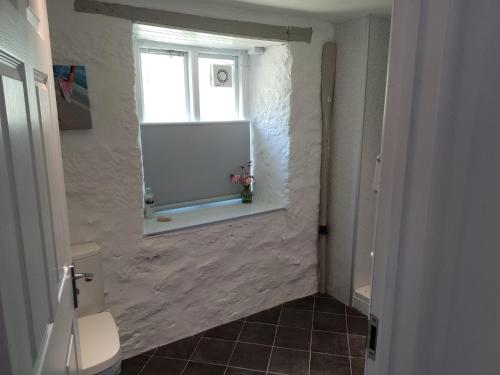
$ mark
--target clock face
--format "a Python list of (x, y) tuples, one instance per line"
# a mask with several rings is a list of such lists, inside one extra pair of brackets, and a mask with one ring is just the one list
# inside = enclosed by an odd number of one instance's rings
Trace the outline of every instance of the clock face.
[(227, 70), (223, 69), (219, 69), (217, 72), (217, 78), (219, 82), (224, 83), (228, 80), (229, 76)]

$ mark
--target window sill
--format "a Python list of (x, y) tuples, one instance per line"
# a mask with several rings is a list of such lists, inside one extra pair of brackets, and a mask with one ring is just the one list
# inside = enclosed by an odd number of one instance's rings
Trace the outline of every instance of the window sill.
[[(167, 210), (158, 212), (156, 218), (144, 219), (144, 236), (148, 237), (189, 228), (197, 227), (212, 223), (222, 222), (234, 219), (257, 215), (268, 212), (278, 211), (285, 208), (283, 206), (264, 203), (242, 204), (240, 199), (226, 201), (181, 208)], [(161, 222), (157, 221), (158, 216), (166, 216), (172, 220), (168, 222)]]

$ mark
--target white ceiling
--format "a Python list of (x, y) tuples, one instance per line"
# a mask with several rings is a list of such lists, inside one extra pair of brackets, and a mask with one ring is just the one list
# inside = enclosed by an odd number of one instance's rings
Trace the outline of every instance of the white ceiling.
[(385, 14), (389, 15), (391, 11), (392, 0), (215, 0), (216, 3), (225, 3), (233, 5), (238, 5), (263, 8), (264, 7), (291, 13), (296, 13), (323, 20), (337, 22), (368, 14), (376, 14), (380, 15)]

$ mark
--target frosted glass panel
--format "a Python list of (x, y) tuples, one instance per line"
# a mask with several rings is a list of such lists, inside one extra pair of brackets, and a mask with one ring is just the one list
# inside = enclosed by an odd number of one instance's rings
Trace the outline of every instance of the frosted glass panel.
[(187, 54), (174, 54), (155, 52), (141, 52), (142, 85), (143, 87), (143, 121), (156, 123), (161, 122), (175, 122), (190, 121), (189, 111), (187, 69)]
[[(198, 59), (199, 75), (200, 106), (200, 121), (215, 121), (234, 120), (238, 119), (236, 82), (238, 81), (238, 77), (235, 77), (235, 60), (229, 59), (224, 59), (208, 57), (201, 57)], [(211, 80), (211, 65), (229, 65), (232, 67), (233, 81), (232, 87), (212, 87)]]

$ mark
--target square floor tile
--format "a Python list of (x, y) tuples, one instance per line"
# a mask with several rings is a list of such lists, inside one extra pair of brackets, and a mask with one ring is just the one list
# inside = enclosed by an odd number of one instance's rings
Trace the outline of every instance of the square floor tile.
[(236, 340), (239, 334), (243, 325), (243, 321), (236, 321), (211, 329), (205, 332), (204, 337), (221, 339), (237, 341)]
[(185, 339), (180, 340), (175, 342), (158, 348), (153, 356), (168, 357), (183, 359), (189, 359), (195, 348), (200, 338), (200, 335), (196, 335)]
[(234, 367), (238, 367), (248, 369), (266, 371), (268, 362), (271, 352), (271, 347), (267, 346), (252, 344), (238, 343), (233, 354), (232, 358), (230, 362), (230, 366)]
[(180, 375), (185, 367), (187, 362), (188, 361), (175, 359), (156, 357), (152, 357), (146, 366), (141, 373), (141, 375), (162, 375), (166, 374), (173, 375)]
[(246, 321), (252, 322), (256, 322), (272, 324), (277, 324), (280, 316), (281, 311), (281, 307), (276, 307), (271, 309), (260, 312), (247, 317)]
[(312, 325), (312, 316), (313, 312), (311, 311), (296, 310), (292, 309), (287, 309), (283, 308), (280, 319), (279, 324), (281, 326), (287, 326), (291, 327), (300, 328), (311, 329)]
[[(189, 362), (189, 363), (184, 372), (183, 375), (223, 375), (225, 370), (225, 366), (214, 365), (194, 362)], [(161, 375), (170, 375), (170, 373), (166, 372)]]
[(366, 338), (365, 336), (355, 335), (349, 335), (349, 337), (350, 355), (354, 357), (364, 357), (366, 353)]
[(368, 321), (367, 319), (362, 317), (357, 317), (349, 316), (347, 317), (347, 321), (349, 332), (349, 333), (353, 334), (362, 335), (366, 336), (368, 332)]
[(311, 364), (310, 375), (350, 375), (350, 366), (349, 357), (345, 357), (332, 355), (315, 353), (311, 353)]
[(319, 312), (314, 314), (313, 330), (317, 330), (328, 331), (343, 333), (347, 332), (347, 327), (346, 320), (345, 316), (337, 315), (336, 314), (320, 313)]
[(304, 375), (308, 375), (309, 361), (309, 352), (287, 349), (277, 348), (273, 348), (269, 369), (269, 372), (274, 372), (283, 374)]
[(334, 313), (337, 314), (345, 315), (346, 307), (343, 303), (335, 299), (331, 298), (316, 298), (315, 301), (315, 311), (320, 312)]
[(307, 297), (306, 297), (287, 302), (282, 306), (285, 308), (297, 309), (302, 310), (307, 310), (311, 311), (313, 310), (314, 302), (314, 298), (313, 296), (309, 296)]
[(226, 372), (225, 375), (261, 375), (265, 374), (265, 372), (253, 370), (243, 369), (238, 368), (228, 367)]
[(254, 343), (268, 345), (272, 345), (274, 341), (275, 334), (277, 326), (273, 325), (258, 323), (250, 322), (246, 322), (244, 326), (240, 336), (239, 341), (244, 342)]
[(137, 375), (141, 369), (142, 369), (149, 359), (148, 357), (139, 355), (122, 361), (122, 368), (121, 375)]
[(212, 364), (226, 365), (229, 360), (235, 344), (235, 342), (217, 339), (203, 338), (200, 342), (193, 355), (192, 360), (194, 361)]
[(330, 332), (325, 332), (313, 331), (312, 336), (312, 341), (311, 350), (314, 352), (333, 354), (347, 356), (349, 355), (349, 350), (347, 334)]
[(351, 358), (352, 374), (353, 375), (364, 375), (365, 365), (365, 360), (361, 358)]
[(286, 327), (279, 327), (276, 337), (275, 346), (280, 347), (292, 349), (306, 350), (309, 351), (310, 347), (311, 331), (306, 329)]

